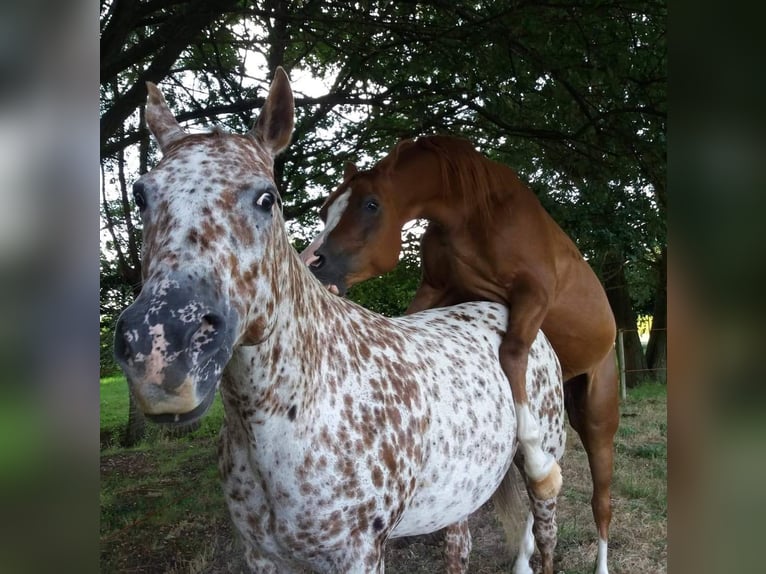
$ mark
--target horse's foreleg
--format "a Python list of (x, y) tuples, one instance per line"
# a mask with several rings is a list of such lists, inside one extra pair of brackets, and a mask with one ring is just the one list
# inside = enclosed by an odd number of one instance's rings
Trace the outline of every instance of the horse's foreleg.
[(527, 381), (528, 354), (547, 310), (547, 297), (543, 289), (531, 282), (519, 282), (514, 286), (513, 297), (508, 302), (509, 311), (508, 326), (499, 350), (501, 366), (510, 383), (517, 416), (517, 437), (524, 460), (524, 470), (537, 497), (541, 499), (555, 498), (561, 487), (562, 481), (560, 468), (554, 457), (542, 449), (542, 434), (539, 423), (530, 409), (527, 392), (528, 382), (531, 389), (535, 392), (548, 381)]
[(542, 434), (538, 423), (531, 411), (527, 402), (517, 404), (518, 430), (518, 440), (523, 453), (525, 474), (529, 477), (531, 486), (538, 498), (543, 499), (553, 498), (558, 495), (562, 485), (562, 477), (560, 467), (553, 456), (542, 449)]
[(273, 556), (266, 556), (257, 545), (252, 544), (250, 541), (243, 541), (245, 547), (244, 554), (248, 572), (252, 574), (298, 574), (303, 572), (303, 570), (296, 569), (294, 565)]
[(459, 302), (450, 291), (449, 287), (453, 282), (454, 278), (451, 270), (452, 266), (451, 261), (453, 256), (449, 244), (447, 233), (436, 222), (430, 222), (421, 239), (421, 249), (422, 281), (407, 309), (405, 314), (411, 314), (428, 309), (452, 305)]
[[(238, 532), (244, 547), (244, 555), (248, 571), (254, 574), (288, 574), (295, 571), (291, 566), (275, 557), (263, 552), (258, 542), (263, 537), (268, 524), (268, 514), (254, 512), (252, 508), (259, 508), (263, 491), (258, 473), (252, 468), (248, 454), (248, 438), (240, 419), (224, 395), (224, 406), (227, 416), (219, 438), (218, 453), (218, 464), (225, 500), (234, 526)], [(250, 495), (244, 500), (241, 493), (245, 489)]]
[(406, 309), (405, 314), (413, 314), (428, 309), (445, 306), (453, 304), (450, 295), (444, 290), (435, 288), (426, 283), (422, 283), (415, 294), (412, 300)]
[(464, 520), (449, 526), (445, 529), (445, 554), (446, 572), (449, 574), (462, 574), (467, 572), (470, 552), (472, 547), (472, 542), (467, 520)]
[(309, 569), (304, 568), (300, 571), (303, 573), (309, 570), (313, 572), (355, 574), (383, 574), (385, 565), (384, 553), (385, 549), (385, 539), (381, 536), (374, 538), (363, 532), (355, 536), (351, 535), (338, 547), (336, 552), (328, 553), (323, 556), (322, 562), (313, 564)]
[(599, 534), (598, 553), (594, 573), (599, 574), (608, 574), (607, 558), (608, 534), (611, 517), (611, 484), (613, 473), (614, 438), (619, 422), (619, 400), (615, 354), (613, 350), (605, 359), (592, 379), (585, 400), (586, 418), (585, 422), (586, 436), (584, 442), (593, 480), (592, 510)]

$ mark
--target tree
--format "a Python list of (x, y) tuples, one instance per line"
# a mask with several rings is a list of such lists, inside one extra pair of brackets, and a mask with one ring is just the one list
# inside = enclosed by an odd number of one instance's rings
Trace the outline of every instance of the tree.
[(655, 297), (652, 315), (653, 319), (650, 336), (646, 351), (646, 359), (649, 370), (653, 372), (656, 379), (667, 383), (667, 248), (664, 247), (656, 267), (658, 276), (656, 283), (658, 292)]
[[(173, 111), (192, 128), (216, 122), (233, 131), (246, 131), (261, 105), (274, 68), (281, 64), (293, 77), (302, 74), (325, 79), (325, 93), (303, 93), (296, 81), (296, 125), (292, 144), (276, 164), (276, 176), (297, 245), (307, 241), (316, 225), (316, 208), (341, 179), (342, 167), (348, 159), (367, 168), (401, 138), (439, 132), (467, 136), (482, 152), (518, 171), (575, 241), (605, 283), (623, 273), (621, 298), (631, 312), (617, 313), (620, 324), (628, 324), (637, 309), (666, 309), (664, 276), (659, 272), (665, 253), (666, 4), (661, 1), (592, 2), (573, 0), (559, 3), (494, 0), (483, 2), (404, 1), (268, 0), (258, 3), (231, 0), (215, 3), (198, 0), (133, 3), (115, 0), (102, 2), (101, 71), (101, 153), (104, 170), (119, 177), (121, 164), (126, 185), (138, 174), (130, 157), (151, 158), (151, 148), (140, 118), (146, 80), (161, 82)], [(129, 199), (113, 212), (113, 244), (127, 246), (122, 274), (126, 285), (135, 285), (136, 264), (130, 248), (132, 207)], [(384, 281), (355, 289), (354, 294), (388, 312), (400, 307), (405, 292)], [(405, 286), (417, 276), (414, 262), (406, 257), (400, 272)], [(652, 334), (651, 349), (662, 349), (658, 330)], [(632, 360), (635, 370), (644, 358), (639, 349)]]

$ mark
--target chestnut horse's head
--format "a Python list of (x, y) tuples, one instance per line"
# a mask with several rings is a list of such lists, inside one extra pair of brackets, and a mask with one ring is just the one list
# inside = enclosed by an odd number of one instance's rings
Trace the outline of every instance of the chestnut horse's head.
[(331, 194), (320, 209), (320, 216), (325, 224), (324, 229), (301, 254), (302, 259), (320, 281), (337, 294), (345, 294), (347, 289), (357, 283), (392, 270), (396, 266), (401, 248), (401, 227), (409, 216), (404, 212), (391, 189), (393, 185), (388, 171), (378, 166), (368, 171), (359, 171), (354, 164), (347, 163), (343, 183)]
[(158, 165), (134, 183), (133, 193), (143, 221), (142, 290), (137, 300), (122, 313), (115, 328), (115, 356), (127, 377), (132, 392), (141, 410), (158, 421), (189, 422), (203, 415), (212, 402), (223, 371), (235, 347), (243, 343), (253, 344), (268, 336), (275, 304), (271, 288), (259, 288), (259, 282), (270, 281), (266, 256), (291, 249), (283, 233), (279, 196), (273, 177), (273, 157), (288, 145), (293, 127), (293, 99), (286, 73), (279, 67), (255, 127), (246, 136), (222, 133), (188, 134), (177, 123), (156, 86), (148, 83), (147, 124), (164, 155)]
[(344, 293), (349, 286), (392, 270), (397, 264), (401, 246), (401, 229), (406, 222), (422, 217), (446, 227), (463, 228), (471, 218), (477, 233), (485, 233), (492, 213), (493, 195), (503, 188), (488, 160), (478, 153), (468, 140), (451, 136), (436, 135), (420, 137), (416, 140), (401, 140), (388, 154), (368, 171), (360, 171), (352, 164), (347, 164), (343, 182), (326, 200), (319, 213), (326, 227), (300, 256), (318, 279), (336, 293)]

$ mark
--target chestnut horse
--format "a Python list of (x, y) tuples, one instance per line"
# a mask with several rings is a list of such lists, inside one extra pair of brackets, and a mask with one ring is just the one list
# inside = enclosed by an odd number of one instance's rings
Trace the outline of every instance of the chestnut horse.
[(329, 196), (319, 212), (326, 226), (301, 256), (316, 276), (334, 292), (342, 294), (352, 285), (395, 268), (401, 248), (401, 227), (407, 222), (422, 217), (430, 222), (421, 242), (423, 280), (406, 313), (474, 300), (502, 301), (510, 308), (507, 329), (499, 351), (500, 361), (510, 383), (519, 414), (517, 424), (527, 475), (537, 482), (533, 487), (544, 498), (560, 487), (559, 467), (540, 447), (538, 422), (528, 408), (524, 379), (530, 346), (540, 328), (548, 336), (562, 363), (567, 411), (571, 425), (581, 438), (587, 452), (593, 481), (592, 509), (600, 538), (596, 572), (607, 573), (606, 555), (609, 523), (611, 519), (610, 490), (613, 467), (613, 440), (618, 424), (618, 389), (614, 345), (616, 330), (614, 318), (602, 285), (573, 242), (544, 209), (537, 198), (514, 171), (479, 154), (467, 140), (445, 136), (432, 136), (402, 141), (370, 170), (360, 171), (352, 164), (347, 165), (343, 183)]

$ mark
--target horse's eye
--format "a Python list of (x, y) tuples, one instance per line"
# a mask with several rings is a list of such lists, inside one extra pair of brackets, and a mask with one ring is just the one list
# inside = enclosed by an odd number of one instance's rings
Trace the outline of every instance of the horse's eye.
[(276, 197), (273, 193), (268, 191), (263, 191), (257, 198), (255, 202), (260, 209), (264, 211), (270, 211), (276, 201)]
[(374, 213), (378, 211), (379, 207), (379, 205), (377, 201), (372, 199), (368, 200), (365, 204), (365, 209), (370, 212)]
[(133, 187), (133, 194), (135, 203), (139, 210), (139, 211), (143, 211), (146, 206), (146, 201), (144, 187), (143, 183), (137, 182)]

